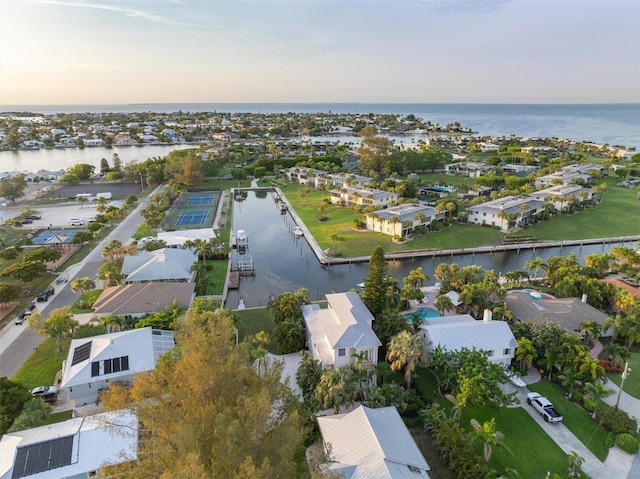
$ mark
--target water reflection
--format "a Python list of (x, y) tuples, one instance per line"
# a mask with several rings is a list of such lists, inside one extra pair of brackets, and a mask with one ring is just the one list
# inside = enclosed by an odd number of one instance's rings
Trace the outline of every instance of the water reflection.
[[(247, 307), (265, 306), (271, 296), (303, 288), (307, 288), (311, 300), (324, 299), (324, 295), (333, 291), (341, 292), (353, 289), (368, 273), (368, 263), (347, 264), (328, 267), (320, 265), (305, 238), (296, 238), (292, 233), (296, 225), (289, 214), (281, 215), (276, 192), (260, 192), (250, 191), (244, 201), (234, 201), (233, 230), (244, 229), (249, 237), (249, 247), (243, 256), (233, 251), (232, 261), (253, 260), (256, 276), (242, 277), (238, 290), (230, 290), (225, 307), (236, 308), (241, 297)], [(573, 251), (581, 258), (590, 253), (602, 254), (618, 244), (609, 244), (530, 250), (513, 251), (441, 257), (431, 257), (408, 260), (393, 260), (388, 262), (388, 273), (400, 282), (413, 269), (421, 267), (430, 279), (429, 284), (434, 284), (433, 271), (439, 263), (456, 263), (460, 266), (476, 264), (486, 269), (494, 269), (497, 274), (516, 269), (525, 269), (525, 261), (540, 256), (544, 260), (552, 256), (567, 256)]]

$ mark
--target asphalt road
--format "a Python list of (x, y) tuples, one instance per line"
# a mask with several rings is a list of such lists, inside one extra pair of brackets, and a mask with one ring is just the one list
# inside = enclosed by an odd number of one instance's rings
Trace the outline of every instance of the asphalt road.
[[(80, 294), (71, 292), (70, 284), (73, 279), (87, 276), (95, 279), (102, 260), (101, 252), (104, 246), (113, 239), (120, 240), (123, 244), (130, 240), (144, 220), (139, 212), (147, 203), (147, 198), (141, 200), (136, 208), (107, 236), (90, 252), (80, 264), (80, 268), (72, 267), (77, 273), (69, 275), (69, 281), (62, 286), (56, 286), (56, 289), (61, 288), (41, 312), (45, 318), (53, 309), (74, 303)], [(5, 350), (0, 353), (0, 376), (12, 377), (22, 365), (37, 346), (43, 341), (45, 337), (26, 327), (26, 322), (24, 329), (12, 343)]]

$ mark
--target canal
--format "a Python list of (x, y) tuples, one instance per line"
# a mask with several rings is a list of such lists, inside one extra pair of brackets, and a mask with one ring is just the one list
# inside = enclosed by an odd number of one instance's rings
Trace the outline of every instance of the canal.
[[(270, 297), (301, 288), (308, 289), (310, 300), (322, 300), (327, 293), (347, 291), (356, 287), (368, 275), (368, 263), (323, 266), (319, 263), (305, 238), (298, 238), (292, 233), (296, 225), (289, 213), (281, 215), (276, 192), (262, 191), (248, 191), (245, 200), (234, 201), (233, 230), (246, 230), (250, 245), (243, 255), (233, 250), (231, 262), (252, 261), (255, 269), (255, 276), (241, 277), (239, 290), (230, 290), (225, 306), (234, 309), (242, 298), (246, 307), (266, 306)], [(515, 251), (433, 257), (388, 261), (388, 273), (400, 282), (413, 269), (421, 266), (429, 279), (428, 284), (434, 284), (433, 272), (439, 263), (455, 263), (461, 266), (476, 264), (486, 269), (493, 269), (498, 274), (517, 269), (526, 270), (524, 262), (539, 256), (544, 259), (553, 256), (567, 256), (574, 251), (581, 259), (592, 253), (601, 254), (616, 246), (623, 245), (633, 247), (635, 243), (611, 243), (602, 244)]]

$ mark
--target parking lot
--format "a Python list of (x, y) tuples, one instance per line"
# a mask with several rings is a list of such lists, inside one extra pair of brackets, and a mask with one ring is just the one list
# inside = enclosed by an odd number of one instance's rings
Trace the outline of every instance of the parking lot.
[[(86, 228), (89, 219), (96, 216), (98, 214), (95, 203), (90, 203), (80, 204), (73, 202), (53, 205), (43, 205), (34, 207), (41, 219), (34, 219), (32, 223), (21, 226), (26, 230), (38, 230), (52, 228), (58, 229), (73, 228)], [(70, 222), (71, 218), (76, 218), (84, 220), (84, 225), (72, 226)]]

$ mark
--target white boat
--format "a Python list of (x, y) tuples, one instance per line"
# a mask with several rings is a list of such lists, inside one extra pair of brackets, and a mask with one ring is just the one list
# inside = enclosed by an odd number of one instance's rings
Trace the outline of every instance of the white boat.
[(505, 373), (510, 382), (514, 385), (520, 387), (526, 387), (526, 383), (515, 373), (509, 369), (505, 369)]
[(296, 227), (293, 232), (293, 233), (296, 237), (300, 237), (304, 235), (303, 230), (298, 226), (296, 226)]
[(236, 243), (238, 247), (248, 246), (248, 238), (245, 231), (238, 229), (236, 233)]
[(359, 288), (364, 289), (365, 287), (365, 283), (363, 282), (359, 283), (356, 286)]

